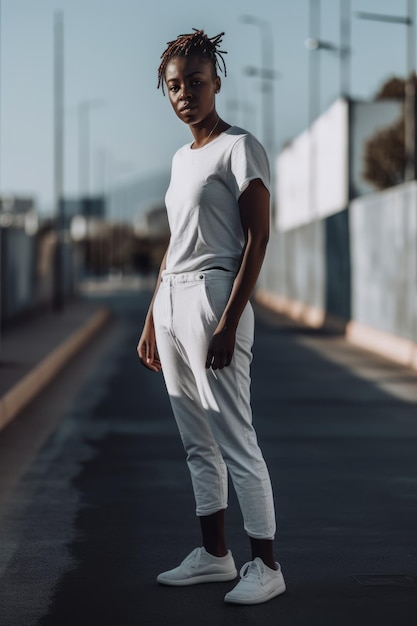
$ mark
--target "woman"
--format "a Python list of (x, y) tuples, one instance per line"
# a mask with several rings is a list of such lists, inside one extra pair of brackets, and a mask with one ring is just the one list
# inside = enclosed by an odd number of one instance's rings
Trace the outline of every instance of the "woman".
[(274, 559), (275, 513), (270, 477), (253, 429), (250, 401), (250, 371), (254, 326), (253, 312), (249, 301), (261, 268), (269, 235), (269, 165), (264, 149), (251, 134), (220, 119), (215, 109), (215, 97), (222, 85), (217, 69), (226, 69), (220, 45), (224, 32), (210, 39), (203, 31), (194, 29), (193, 33), (179, 36), (169, 44), (161, 58), (158, 87), (166, 88), (175, 113), (191, 130), (193, 142), (182, 147), (174, 156), (166, 203), (171, 233), (169, 246), (161, 264), (158, 280), (137, 349), (142, 363), (155, 373), (162, 369), (174, 414), (187, 455), (202, 535), (202, 546), (193, 550), (179, 566), (157, 576), (158, 583), (169, 585), (189, 585), (206, 582), (233, 580), (237, 574), (233, 558), (225, 540), (224, 513), (227, 506), (227, 478), (229, 473), (237, 494), (252, 552), (252, 560), (241, 567), (241, 581), (225, 597), (226, 602), (245, 604), (262, 603), (286, 591), (280, 566)]

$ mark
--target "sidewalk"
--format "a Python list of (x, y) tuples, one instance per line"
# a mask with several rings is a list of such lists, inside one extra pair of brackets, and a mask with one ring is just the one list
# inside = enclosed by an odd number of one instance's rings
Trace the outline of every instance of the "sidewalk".
[(17, 415), (53, 378), (64, 366), (110, 319), (110, 311), (95, 302), (82, 297), (77, 297), (65, 303), (63, 311), (59, 313), (48, 311), (37, 313), (2, 332), (0, 343), (0, 430)]

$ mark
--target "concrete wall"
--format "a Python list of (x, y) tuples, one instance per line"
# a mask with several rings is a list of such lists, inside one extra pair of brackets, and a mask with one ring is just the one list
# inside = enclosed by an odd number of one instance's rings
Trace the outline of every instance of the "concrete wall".
[(285, 232), (272, 231), (266, 256), (258, 283), (258, 289), (277, 297), (280, 301), (279, 308), (285, 309), (287, 304), (295, 308), (308, 306), (314, 317), (317, 311), (320, 316), (324, 308), (325, 302), (325, 257), (323, 253), (325, 232), (322, 222), (317, 221)]
[(353, 201), (350, 210), (350, 225), (352, 280), (352, 319), (357, 322), (417, 342), (417, 183), (413, 182), (397, 186), (384, 192), (367, 195)]
[(350, 254), (348, 209), (338, 213), (284, 232), (272, 231), (265, 260), (258, 283), (258, 293), (268, 294), (275, 299), (275, 307), (313, 325), (322, 325), (328, 316), (348, 320), (351, 314)]
[(310, 128), (296, 138), (278, 156), (276, 166), (276, 196), (277, 200), (276, 227), (281, 231), (292, 229), (343, 210), (347, 205), (349, 197), (349, 103), (343, 99), (337, 99), (329, 109), (318, 118)]
[(344, 331), (347, 340), (417, 370), (417, 181), (400, 185), (386, 191), (363, 196), (351, 202), (347, 209), (324, 219), (284, 232), (273, 232), (259, 281), (256, 296), (259, 302), (304, 323), (318, 327), (329, 323)]

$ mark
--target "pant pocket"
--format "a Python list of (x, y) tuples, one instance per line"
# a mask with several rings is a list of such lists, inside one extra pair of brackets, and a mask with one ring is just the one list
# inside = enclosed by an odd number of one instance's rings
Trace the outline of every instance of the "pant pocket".
[(218, 322), (222, 315), (229, 299), (233, 283), (233, 280), (229, 279), (218, 279), (214, 280), (204, 279), (201, 284), (201, 290), (203, 307), (209, 321), (213, 321)]

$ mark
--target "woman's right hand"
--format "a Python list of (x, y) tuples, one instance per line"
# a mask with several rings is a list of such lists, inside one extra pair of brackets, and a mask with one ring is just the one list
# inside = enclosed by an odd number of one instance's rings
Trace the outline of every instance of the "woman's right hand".
[(147, 319), (144, 326), (137, 348), (138, 355), (143, 365), (152, 371), (157, 372), (161, 371), (162, 368), (157, 350), (154, 326), (152, 319)]

